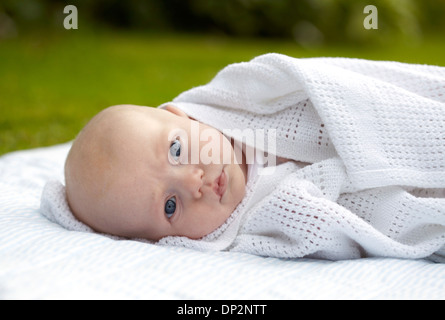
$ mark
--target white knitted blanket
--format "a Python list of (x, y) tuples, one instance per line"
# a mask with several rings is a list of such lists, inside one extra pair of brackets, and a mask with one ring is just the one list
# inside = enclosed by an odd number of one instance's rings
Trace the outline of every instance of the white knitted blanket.
[[(201, 250), (226, 250), (247, 252), (260, 255), (289, 258), (306, 256), (331, 259), (357, 258), (363, 256), (385, 256), (407, 258), (431, 257), (444, 262), (445, 227), (445, 68), (441, 67), (337, 58), (295, 59), (275, 53), (258, 57), (249, 62), (231, 65), (222, 70), (209, 84), (184, 92), (172, 102), (193, 117), (222, 131), (226, 129), (264, 129), (265, 147), (269, 146), (267, 129), (276, 129), (276, 152), (278, 156), (313, 164), (300, 169), (293, 161), (278, 166), (272, 175), (263, 174), (248, 182), (246, 196), (224, 225), (199, 241), (180, 237), (168, 237), (160, 240), (157, 244), (183, 246)], [(68, 229), (89, 232), (93, 231), (75, 219), (66, 203), (63, 185), (57, 181), (49, 181), (45, 187), (41, 201), (41, 210), (44, 215)], [(254, 146), (256, 142), (246, 139), (244, 143)], [(233, 138), (241, 140), (233, 130)]]
[(184, 246), (201, 250), (224, 250), (241, 251), (261, 255), (290, 258), (306, 256), (331, 259), (345, 259), (366, 256), (385, 256), (405, 258), (440, 257), (445, 243), (445, 68), (432, 66), (338, 58), (296, 59), (277, 54), (268, 54), (244, 63), (230, 65), (217, 74), (209, 84), (182, 93), (172, 102), (191, 116), (220, 130), (240, 128), (267, 129), (277, 130), (276, 152), (278, 156), (313, 164), (301, 169), (291, 162), (278, 166), (274, 175), (261, 175), (248, 183), (246, 197), (225, 224), (201, 240), (192, 240), (181, 237), (168, 237), (160, 240), (159, 244)]

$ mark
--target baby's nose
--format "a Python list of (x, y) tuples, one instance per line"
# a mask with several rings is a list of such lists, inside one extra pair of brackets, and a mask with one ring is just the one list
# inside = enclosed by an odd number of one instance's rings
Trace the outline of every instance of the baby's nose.
[(183, 177), (183, 181), (185, 188), (189, 191), (192, 196), (192, 197), (197, 199), (201, 197), (201, 188), (203, 185), (203, 180), (204, 172), (201, 168), (197, 168), (192, 166), (186, 173)]

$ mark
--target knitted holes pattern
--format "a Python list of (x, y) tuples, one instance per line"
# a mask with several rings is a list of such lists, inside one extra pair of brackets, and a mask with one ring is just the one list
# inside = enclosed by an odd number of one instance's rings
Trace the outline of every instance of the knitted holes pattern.
[[(365, 222), (374, 227), (378, 232), (400, 244), (393, 247), (386, 253), (391, 256), (393, 251), (400, 257), (421, 256), (421, 252), (433, 252), (439, 249), (445, 243), (445, 198), (434, 198), (418, 197), (400, 187), (388, 187), (367, 190), (343, 195), (338, 198), (338, 204), (353, 212)], [(432, 193), (444, 194), (445, 189), (436, 189)], [(428, 189), (418, 193), (429, 193)]]
[[(385, 173), (389, 182), (399, 181), (404, 185), (443, 186), (441, 179), (430, 175), (424, 177), (420, 174), (414, 175), (413, 171), (431, 173), (445, 171), (445, 121), (444, 104), (445, 100), (444, 69), (438, 67), (367, 61), (342, 59), (326, 59), (330, 66), (339, 66), (349, 71), (353, 71), (375, 79), (372, 83), (361, 83), (359, 78), (354, 80), (342, 79), (349, 84), (342, 87), (342, 95), (335, 99), (339, 86), (338, 75), (333, 74), (310, 81), (308, 85), (318, 105), (331, 106), (335, 113), (325, 113), (323, 118), (327, 125), (340, 127), (345, 129), (337, 132), (330, 131), (331, 138), (343, 146), (354, 150), (353, 156), (342, 152), (342, 157), (351, 172), (373, 167), (372, 159), (379, 161), (375, 167), (392, 168), (391, 172)], [(367, 135), (358, 138), (356, 133), (358, 129), (366, 129), (363, 133)], [(358, 179), (354, 182), (358, 185), (367, 184), (364, 180)], [(373, 150), (374, 157), (370, 157), (369, 150)], [(366, 138), (369, 144), (362, 144)], [(419, 75), (423, 76), (419, 83)], [(367, 117), (359, 116), (366, 113)]]
[[(422, 204), (411, 195), (397, 187), (384, 191), (376, 189), (357, 193), (343, 195), (339, 200), (339, 204), (317, 196), (317, 191), (305, 182), (293, 182), (284, 188), (280, 188), (264, 201), (268, 203), (259, 210), (253, 212), (242, 228), (232, 250), (261, 255), (285, 258), (300, 257), (310, 257), (337, 260), (356, 258), (375, 255), (405, 258), (417, 258), (424, 257), (426, 252), (432, 253), (440, 249), (445, 241), (444, 214), (444, 199), (437, 199), (433, 204), (430, 200)], [(396, 209), (393, 200), (397, 196), (399, 205)], [(389, 202), (382, 204), (382, 196)], [(376, 210), (380, 210), (380, 214), (375, 216)]]
[[(288, 179), (277, 179), (277, 183), (264, 197), (259, 197), (257, 206), (250, 209), (230, 250), (288, 258), (305, 256), (338, 259), (373, 255), (411, 258), (428, 257), (444, 245), (445, 215), (444, 191), (445, 171), (445, 114), (443, 109), (445, 100), (445, 68), (377, 61), (334, 58), (294, 59), (280, 55), (270, 54), (255, 58), (251, 62), (231, 66), (216, 76), (210, 84), (181, 94), (177, 102), (194, 104), (187, 109), (189, 113), (217, 128), (277, 129), (277, 156), (314, 164), (303, 169), (288, 172)], [(327, 160), (339, 157), (342, 161), (331, 167)], [(267, 189), (262, 185), (257, 184), (255, 191)]]
[[(346, 191), (354, 191), (341, 167), (339, 159), (330, 159), (292, 173), (292, 167), (288, 169), (289, 177), (251, 213), (241, 229), (232, 250), (246, 252), (261, 255), (288, 258), (304, 256), (334, 260), (356, 258), (373, 255), (409, 258), (424, 257), (426, 252), (432, 253), (440, 249), (445, 241), (445, 198), (420, 198), (400, 187), (375, 188), (351, 193)], [(445, 189), (435, 189), (434, 194), (440, 196), (444, 193)], [(424, 190), (415, 190), (416, 193), (429, 192)]]
[(263, 116), (259, 118), (264, 122), (264, 127), (277, 128), (277, 136), (278, 140), (284, 142), (280, 147), (285, 150), (278, 150), (278, 154), (288, 154), (295, 153), (295, 149), (288, 150), (291, 146), (297, 142), (302, 141), (303, 144), (299, 144), (300, 158), (303, 161), (314, 158), (323, 159), (327, 154), (331, 155), (335, 155), (335, 150), (321, 120), (313, 106), (310, 100), (306, 99), (286, 109), (279, 113), (268, 116)]
[[(243, 110), (231, 110), (229, 114), (216, 108), (212, 111), (216, 119), (230, 119), (230, 125), (234, 127), (252, 130), (257, 134), (263, 130), (267, 148), (273, 142), (268, 140), (268, 133), (270, 129), (276, 130), (276, 146), (276, 153), (283, 157), (298, 159), (299, 161), (308, 162), (320, 161), (337, 155), (324, 124), (320, 118), (311, 101), (307, 99), (305, 99), (286, 108), (280, 112), (264, 115), (259, 115)], [(223, 131), (225, 125), (218, 124), (213, 125)]]
[(264, 201), (268, 203), (259, 210), (252, 213), (242, 228), (238, 237), (235, 242), (234, 251), (241, 251), (261, 255), (285, 258), (311, 256), (328, 259), (343, 259), (356, 258), (360, 256), (359, 246), (349, 238), (339, 232), (331, 232), (334, 230), (341, 229), (346, 225), (350, 225), (351, 219), (356, 220), (347, 210), (328, 200), (320, 197), (319, 189), (305, 181), (288, 180), (285, 184)]

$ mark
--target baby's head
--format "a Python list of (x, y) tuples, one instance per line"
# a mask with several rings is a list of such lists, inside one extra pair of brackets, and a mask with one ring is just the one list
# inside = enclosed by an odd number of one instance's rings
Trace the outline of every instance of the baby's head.
[[(166, 236), (183, 236), (195, 239), (200, 238), (211, 232), (224, 223), (244, 197), (246, 178), (246, 164), (239, 157), (240, 153), (225, 136), (215, 129), (191, 119), (182, 111), (172, 106), (161, 109), (129, 105), (121, 105), (105, 109), (93, 118), (77, 136), (68, 155), (65, 166), (66, 192), (68, 202), (73, 213), (79, 220), (99, 232), (130, 238), (142, 238), (155, 241)], [(210, 157), (214, 160), (209, 163), (204, 155)], [(207, 137), (208, 141), (202, 141), (203, 136)]]

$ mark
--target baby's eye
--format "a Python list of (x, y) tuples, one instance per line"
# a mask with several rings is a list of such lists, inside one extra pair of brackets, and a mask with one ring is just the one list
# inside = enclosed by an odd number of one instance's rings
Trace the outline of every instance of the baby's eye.
[(168, 199), (165, 205), (165, 209), (164, 210), (167, 217), (167, 218), (171, 218), (175, 212), (176, 210), (176, 198), (174, 197), (172, 197)]
[(171, 143), (169, 151), (171, 156), (173, 157), (174, 161), (178, 161), (181, 154), (181, 143), (179, 140), (175, 140)]

